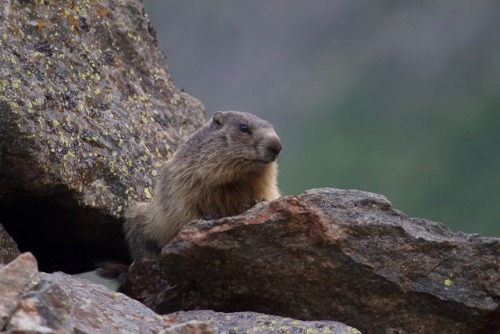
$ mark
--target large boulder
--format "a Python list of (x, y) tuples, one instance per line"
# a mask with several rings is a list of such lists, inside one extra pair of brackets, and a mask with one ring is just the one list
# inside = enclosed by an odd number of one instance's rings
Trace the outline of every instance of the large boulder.
[(271, 202), (263, 202), (242, 215), (210, 221), (198, 220), (186, 226), (173, 241), (163, 248), (161, 262), (136, 262), (131, 266), (124, 288), (125, 292), (161, 314), (178, 310), (211, 309), (224, 312), (253, 311), (305, 320), (329, 319), (342, 322), (368, 333), (398, 332), (419, 333), (489, 333), (500, 332), (500, 239), (453, 232), (440, 223), (408, 217), (393, 207), (384, 196), (355, 190), (319, 189), (306, 192), (298, 197), (286, 196)]
[(155, 35), (140, 0), (118, 0), (63, 2), (29, 0), (4, 2), (0, 7), (0, 142), (0, 221), (22, 250), (30, 250), (36, 255), (43, 271), (63, 270), (72, 273), (93, 269), (95, 261), (105, 258), (127, 259), (127, 254), (122, 239), (120, 222), (123, 211), (133, 201), (151, 198), (153, 180), (162, 161), (168, 158), (182, 141), (203, 123), (203, 108), (200, 102), (175, 88), (168, 73), (163, 54), (157, 48)]

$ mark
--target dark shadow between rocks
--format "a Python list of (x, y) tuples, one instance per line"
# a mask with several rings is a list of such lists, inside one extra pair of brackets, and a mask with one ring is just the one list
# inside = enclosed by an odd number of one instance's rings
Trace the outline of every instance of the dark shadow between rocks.
[(51, 273), (57, 271), (73, 274), (94, 270), (97, 262), (112, 259), (125, 262), (130, 262), (120, 225), (116, 218), (112, 217), (101, 210), (81, 207), (71, 192), (64, 189), (48, 195), (38, 196), (24, 194), (0, 203), (0, 222), (16, 242), (21, 252), (32, 252), (37, 259), (40, 271)]

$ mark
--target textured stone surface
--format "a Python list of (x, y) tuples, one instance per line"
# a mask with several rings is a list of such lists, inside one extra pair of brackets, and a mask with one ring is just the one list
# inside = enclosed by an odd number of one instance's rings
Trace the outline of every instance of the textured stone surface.
[[(125, 207), (135, 200), (148, 200), (151, 195), (152, 183), (162, 160), (168, 159), (179, 143), (203, 123), (203, 107), (197, 100), (177, 90), (170, 79), (163, 55), (157, 48), (155, 34), (139, 0), (74, 1), (70, 3), (53, 1), (31, 1), (4, 1), (0, 6), (0, 136), (0, 220), (22, 249), (33, 251), (45, 271), (60, 270), (79, 272), (91, 269), (93, 261), (102, 257), (126, 258), (118, 223)], [(77, 254), (80, 261), (73, 261)]]
[(72, 316), (73, 305), (69, 295), (57, 284), (51, 281), (37, 279), (37, 284), (31, 287), (29, 291), (25, 293), (12, 314), (5, 329), (8, 331), (32, 331), (38, 333), (52, 333), (56, 331), (69, 332), (74, 328), (74, 322)]
[(197, 321), (188, 321), (188, 322), (176, 325), (170, 327), (160, 331), (158, 334), (206, 334), (221, 333), (219, 332), (214, 332), (212, 328), (208, 323), (204, 323)]
[(16, 257), (20, 255), (19, 249), (18, 249), (17, 245), (10, 235), (6, 232), (2, 224), (0, 222), (0, 264), (5, 264), (13, 261)]
[(185, 322), (193, 320), (207, 322), (213, 329), (217, 333), (251, 333), (256, 334), (265, 333), (288, 334), (304, 333), (313, 334), (359, 334), (360, 332), (356, 329), (334, 321), (301, 321), (293, 319), (251, 312), (246, 312), (226, 313), (203, 310), (199, 311), (181, 311), (168, 315), (180, 322)]
[(99, 332), (116, 333), (138, 333), (156, 331), (166, 328), (174, 323), (168, 317), (158, 315), (140, 303), (120, 293), (115, 292), (101, 285), (95, 284), (83, 279), (78, 279), (68, 275), (60, 273), (53, 274), (41, 274), (42, 281), (47, 281), (58, 285), (68, 296), (68, 300), (72, 306), (72, 317), (75, 328), (87, 333)]
[(0, 267), (0, 332), (33, 333), (148, 333), (181, 334), (240, 333), (342, 333), (351, 334), (360, 333), (355, 329), (333, 321), (315, 321), (305, 322), (292, 319), (249, 312), (237, 313), (219, 313), (211, 311), (198, 311), (180, 312), (160, 316), (139, 302), (105, 287), (83, 279), (73, 277), (62, 273), (48, 274), (38, 272), (35, 258), (29, 253), (24, 253), (8, 265)]
[[(127, 294), (135, 290), (142, 293), (136, 296), (159, 313), (193, 309), (212, 309), (225, 312), (253, 311), (307, 320), (334, 320), (342, 322), (366, 332), (406, 331), (410, 333), (467, 333), (500, 331), (500, 240), (461, 233), (454, 233), (441, 224), (421, 219), (409, 218), (394, 208), (384, 196), (354, 190), (318, 189), (306, 192), (298, 197), (286, 196), (272, 202), (263, 202), (243, 215), (211, 221), (196, 221), (186, 226), (174, 240), (162, 250), (162, 264), (132, 266), (129, 275), (134, 278), (134, 289), (126, 284)], [(141, 288), (141, 273), (145, 273), (147, 285)]]
[(187, 324), (179, 324), (172, 318), (168, 316), (160, 316), (142, 304), (120, 293), (115, 292), (101, 285), (60, 273), (48, 274), (38, 272), (35, 258), (29, 253), (24, 253), (11, 263), (0, 268), (0, 332), (35, 333), (151, 333), (173, 328), (165, 333), (209, 333), (209, 327), (206, 323), (200, 322)]
[(4, 328), (12, 312), (14, 311), (31, 281), (36, 277), (37, 271), (37, 264), (35, 259), (31, 254), (27, 253), (20, 256), (14, 261), (5, 266), (0, 267), (0, 331)]

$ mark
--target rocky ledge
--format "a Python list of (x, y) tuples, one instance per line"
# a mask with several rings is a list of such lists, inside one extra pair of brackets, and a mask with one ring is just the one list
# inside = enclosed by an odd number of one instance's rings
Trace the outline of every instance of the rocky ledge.
[(453, 232), (440, 223), (408, 217), (394, 208), (386, 198), (380, 195), (355, 190), (317, 189), (308, 191), (298, 197), (286, 196), (272, 202), (263, 202), (242, 215), (210, 221), (198, 220), (186, 226), (174, 240), (163, 249), (161, 263), (139, 262), (132, 264), (123, 290), (129, 295), (143, 302), (158, 313), (168, 313), (179, 310), (208, 309), (225, 312), (253, 311), (305, 320), (333, 320), (342, 322), (368, 333), (402, 332), (415, 333), (491, 333), (500, 331), (500, 239)]
[(209, 221), (197, 220), (187, 225), (174, 240), (163, 249), (160, 262), (141, 261), (131, 264), (121, 289), (125, 294), (62, 273), (48, 274), (37, 272), (35, 257), (27, 253), (0, 269), (0, 329), (9, 332), (51, 333), (56, 332), (91, 333), (97, 332), (128, 333), (149, 331), (165, 333), (208, 333), (217, 332), (240, 333), (357, 333), (358, 329), (365, 333), (495, 333), (500, 332), (500, 239), (453, 232), (441, 224), (421, 219), (410, 218), (394, 208), (384, 196), (355, 190), (315, 189), (298, 196), (286, 196), (271, 202), (262, 202), (242, 215)]

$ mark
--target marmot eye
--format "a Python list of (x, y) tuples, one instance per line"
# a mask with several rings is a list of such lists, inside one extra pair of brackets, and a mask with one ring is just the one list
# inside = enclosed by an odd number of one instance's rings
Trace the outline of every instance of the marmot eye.
[(251, 130), (248, 125), (244, 124), (240, 124), (239, 127), (240, 131), (244, 133), (251, 134)]

